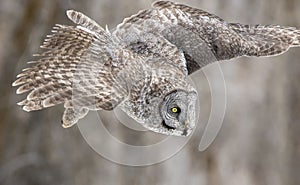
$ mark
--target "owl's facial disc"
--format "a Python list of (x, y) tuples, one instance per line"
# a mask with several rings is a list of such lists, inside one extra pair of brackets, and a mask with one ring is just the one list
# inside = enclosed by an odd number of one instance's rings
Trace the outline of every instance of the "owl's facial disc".
[(175, 90), (165, 96), (160, 106), (160, 111), (162, 119), (162, 123), (161, 124), (162, 128), (166, 133), (170, 135), (187, 136), (190, 134), (195, 126), (196, 118), (196, 112), (195, 114), (196, 107), (197, 95), (195, 91), (188, 92), (183, 90)]

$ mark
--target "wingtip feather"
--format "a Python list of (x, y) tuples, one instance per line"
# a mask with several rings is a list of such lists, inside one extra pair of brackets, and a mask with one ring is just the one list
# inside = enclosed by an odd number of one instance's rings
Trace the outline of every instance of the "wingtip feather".
[(27, 85), (28, 84), (26, 84), (21, 86), (16, 90), (16, 94), (21, 94), (29, 91), (30, 90)]
[(76, 11), (75, 11), (71, 9), (70, 9), (66, 11), (66, 14), (69, 19), (73, 21), (73, 17), (76, 15)]
[(12, 83), (12, 85), (13, 87), (18, 86), (18, 79)]
[(17, 105), (22, 106), (23, 106), (22, 109), (27, 112), (29, 112), (33, 110), (30, 108), (31, 107), (26, 104), (31, 103), (26, 99), (24, 100), (23, 100), (17, 103)]

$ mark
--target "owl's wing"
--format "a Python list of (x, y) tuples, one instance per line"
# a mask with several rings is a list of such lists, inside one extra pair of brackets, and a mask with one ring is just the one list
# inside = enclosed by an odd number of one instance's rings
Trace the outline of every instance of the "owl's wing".
[(131, 29), (138, 29), (143, 32), (158, 33), (164, 37), (170, 42), (177, 46), (184, 53), (187, 63), (187, 69), (190, 74), (210, 63), (217, 61), (229, 59), (241, 56), (267, 56), (280, 54), (286, 51), (291, 47), (300, 46), (300, 30), (290, 27), (270, 26), (252, 25), (254, 26), (229, 23), (214, 15), (204, 11), (184, 5), (166, 1), (158, 1), (153, 4), (151, 9), (141, 11), (137, 14), (125, 19), (116, 29), (115, 35)]
[(19, 103), (25, 111), (30, 111), (37, 110), (56, 105), (61, 103), (65, 103), (65, 111), (63, 119), (63, 126), (67, 127), (72, 125), (85, 115), (89, 109), (101, 109), (110, 110), (123, 100), (126, 93), (126, 89), (118, 87), (112, 74), (112, 63), (117, 63), (118, 58), (112, 56), (114, 52), (118, 52), (118, 49), (111, 39), (110, 33), (106, 31), (93, 21), (81, 13), (69, 10), (66, 15), (78, 26), (57, 25), (52, 29), (53, 34), (48, 36), (40, 47), (45, 51), (36, 55), (38, 59), (29, 63), (35, 63), (32, 67), (25, 69), (17, 76), (17, 80), (13, 84), (13, 86), (20, 86), (17, 90), (17, 94), (29, 92), (25, 100)]

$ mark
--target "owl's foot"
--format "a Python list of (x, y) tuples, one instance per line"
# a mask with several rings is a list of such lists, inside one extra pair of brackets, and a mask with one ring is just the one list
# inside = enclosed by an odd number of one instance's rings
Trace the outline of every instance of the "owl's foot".
[(66, 108), (63, 115), (62, 122), (62, 127), (64, 128), (68, 128), (72, 126), (77, 123), (79, 119), (81, 119), (85, 116), (86, 116), (89, 110), (86, 108), (81, 108), (77, 109), (71, 108)]

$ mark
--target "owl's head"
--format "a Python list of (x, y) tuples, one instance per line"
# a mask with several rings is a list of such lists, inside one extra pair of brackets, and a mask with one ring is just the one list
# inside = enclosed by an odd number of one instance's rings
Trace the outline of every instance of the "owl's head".
[(160, 96), (152, 97), (144, 104), (136, 103), (137, 101), (132, 102), (130, 101), (126, 101), (122, 104), (122, 108), (127, 114), (145, 127), (151, 131), (167, 135), (182, 136), (188, 136), (193, 130), (196, 124), (197, 118), (197, 94), (196, 89), (190, 88), (188, 89), (174, 89), (165, 94), (161, 94)]
[(161, 123), (160, 128), (161, 132), (165, 132), (166, 134), (184, 136), (188, 136), (192, 131), (195, 126), (196, 118), (196, 107), (197, 95), (196, 91), (177, 90), (173, 90), (171, 93), (166, 94), (159, 106), (159, 110), (161, 119)]
[(148, 81), (143, 80), (144, 76), (143, 75), (142, 80), (136, 81), (132, 84), (128, 98), (122, 104), (122, 109), (132, 118), (146, 128), (154, 132), (167, 135), (182, 136), (188, 136), (192, 131), (196, 123), (196, 115), (197, 92), (185, 74), (178, 70), (178, 68), (163, 62), (161, 60), (156, 63), (152, 62), (151, 64), (159, 64), (152, 68), (150, 67), (145, 71), (150, 73)]

